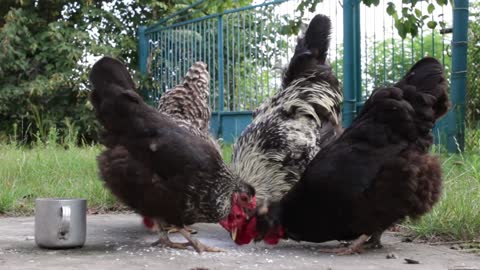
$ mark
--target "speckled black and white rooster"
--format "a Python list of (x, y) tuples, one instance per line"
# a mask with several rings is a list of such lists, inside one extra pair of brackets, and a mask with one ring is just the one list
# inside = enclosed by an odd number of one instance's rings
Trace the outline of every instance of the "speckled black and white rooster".
[(311, 21), (303, 38), (299, 38), (294, 54), (284, 75), (282, 89), (269, 100), (261, 105), (254, 113), (254, 119), (237, 140), (233, 152), (232, 167), (235, 173), (256, 188), (257, 200), (279, 200), (297, 182), (308, 164), (322, 147), (337, 137), (341, 131), (340, 122), (340, 104), (342, 100), (342, 93), (337, 79), (326, 61), (331, 29), (331, 23), (328, 17), (321, 15), (317, 15)]

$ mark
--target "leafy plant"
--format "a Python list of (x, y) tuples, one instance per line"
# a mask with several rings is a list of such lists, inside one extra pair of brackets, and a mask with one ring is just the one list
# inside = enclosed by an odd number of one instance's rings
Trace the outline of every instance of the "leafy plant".
[[(69, 125), (73, 124), (79, 129), (76, 140), (95, 141), (98, 136), (92, 109), (88, 101), (88, 69), (95, 57), (102, 55), (109, 55), (124, 59), (134, 74), (137, 67), (137, 30), (139, 25), (153, 24), (157, 20), (197, 2), (196, 0), (164, 1), (151, 0), (123, 1), (98, 0), (94, 1), (66, 0), (61, 1), (53, 0), (38, 1), (28, 0), (5, 0), (0, 7), (0, 139), (6, 140), (13, 135), (17, 140), (28, 143), (38, 140), (46, 142), (50, 128), (56, 128), (62, 136), (71, 133)], [(201, 16), (227, 8), (237, 7), (248, 4), (249, 0), (229, 1), (205, 1), (194, 8), (194, 12), (185, 12), (179, 19), (185, 19)]]
[[(401, 6), (396, 6), (394, 2), (388, 0), (387, 4), (386, 13), (394, 18), (395, 22), (395, 26), (400, 36), (404, 39), (409, 34), (413, 37), (418, 35), (419, 31), (425, 23), (429, 28), (434, 29), (439, 25), (443, 28), (445, 28), (445, 24), (431, 19), (431, 15), (438, 6), (444, 6), (448, 4), (448, 0), (402, 0)], [(299, 18), (303, 17), (305, 11), (313, 12), (316, 10), (316, 6), (324, 0), (304, 0), (298, 5), (297, 9), (300, 13)], [(381, 1), (379, 0), (361, 0), (362, 3), (368, 6), (378, 6)], [(417, 4), (422, 1), (428, 5), (427, 10), (428, 14), (424, 14), (418, 7)], [(290, 23), (292, 30), (297, 31), (300, 27), (301, 23), (299, 19)]]
[(467, 125), (472, 128), (480, 128), (480, 76), (478, 76), (478, 72), (480, 69), (480, 2), (473, 2), (471, 8), (469, 24), (469, 43), (468, 50), (467, 83), (467, 97), (466, 101), (467, 111)]

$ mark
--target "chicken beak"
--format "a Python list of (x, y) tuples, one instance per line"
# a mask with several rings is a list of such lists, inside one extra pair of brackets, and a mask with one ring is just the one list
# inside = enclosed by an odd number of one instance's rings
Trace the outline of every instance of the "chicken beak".
[(237, 236), (237, 228), (233, 228), (231, 232), (231, 237), (233, 241), (235, 241)]

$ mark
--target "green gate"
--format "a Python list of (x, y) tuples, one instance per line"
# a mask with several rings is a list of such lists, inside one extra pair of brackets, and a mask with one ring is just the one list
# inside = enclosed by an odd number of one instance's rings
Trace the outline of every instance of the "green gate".
[[(295, 0), (277, 0), (192, 19), (191, 10), (206, 1), (202, 0), (148, 27), (139, 27), (139, 51), (141, 72), (154, 79), (156, 85), (147, 92), (147, 98), (155, 104), (163, 92), (180, 83), (185, 72), (192, 63), (200, 60), (207, 63), (211, 74), (210, 103), (213, 113), (211, 129), (213, 134), (231, 143), (250, 122), (252, 111), (264, 100), (272, 95), (279, 88), (283, 69), (287, 65), (296, 43), (296, 35), (289, 35), (290, 20), (299, 16), (295, 9), (301, 1)], [(316, 13), (326, 14), (331, 18), (333, 29), (329, 59), (344, 87), (343, 121), (345, 125), (349, 125), (370, 92), (377, 86), (391, 83), (399, 79), (414, 62), (424, 56), (429, 55), (441, 59), (451, 77), (453, 110), (435, 129), (437, 141), (445, 137), (450, 152), (463, 148), (465, 97), (466, 43), (466, 32), (468, 24), (468, 0), (454, 0), (453, 19), (450, 6), (431, 12), (432, 19), (441, 20), (449, 27), (453, 26), (453, 39), (446, 29), (422, 27), (418, 37), (403, 40), (397, 34), (392, 18), (385, 14), (387, 0), (381, 0), (378, 7), (367, 7), (357, 0), (325, 1), (317, 6), (315, 12), (307, 12), (302, 20), (305, 26)], [(419, 2), (420, 9), (426, 9), (426, 4)], [(403, 0), (393, 0), (399, 7)]]

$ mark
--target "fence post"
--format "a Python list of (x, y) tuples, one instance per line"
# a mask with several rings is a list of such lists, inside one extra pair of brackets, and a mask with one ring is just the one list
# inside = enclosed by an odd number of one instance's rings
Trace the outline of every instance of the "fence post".
[(219, 85), (218, 102), (217, 129), (217, 137), (221, 136), (222, 128), (222, 113), (224, 109), (224, 54), (223, 50), (224, 48), (223, 25), (223, 15), (218, 15), (218, 23), (217, 27), (218, 39), (217, 43), (218, 45), (218, 77)]
[[(147, 27), (145, 26), (139, 26), (138, 29), (138, 66), (140, 73), (141, 76), (143, 77), (147, 76), (147, 68), (148, 48), (148, 42), (146, 38), (145, 31)], [(140, 93), (148, 104), (153, 105), (152, 103), (152, 99), (148, 94), (149, 89), (145, 87), (140, 87), (139, 91)]]
[(355, 0), (354, 13), (354, 20), (355, 30), (354, 32), (355, 36), (354, 40), (355, 46), (355, 84), (354, 82), (355, 90), (355, 95), (356, 101), (355, 108), (357, 114), (363, 106), (362, 83), (361, 57), (362, 56), (361, 49), (361, 31), (360, 24), (361, 26), (360, 19), (360, 8), (361, 0)]
[(465, 121), (467, 76), (467, 56), (468, 34), (469, 0), (455, 0), (453, 4), (453, 28), (452, 51), (451, 85), (450, 96), (451, 94), (452, 107), (448, 115), (447, 134), (447, 150), (451, 153), (455, 153), (464, 150), (465, 134)]
[(360, 0), (343, 0), (344, 32), (344, 40), (343, 77), (344, 94), (343, 111), (343, 126), (348, 127), (352, 122), (356, 114), (357, 98), (361, 96), (361, 69), (360, 62), (361, 58), (360, 49), (360, 14), (359, 10), (360, 6)]
[(148, 49), (148, 45), (147, 40), (145, 34), (146, 26), (139, 26), (138, 29), (138, 56), (139, 70), (142, 75), (146, 75), (147, 71), (147, 67)]

